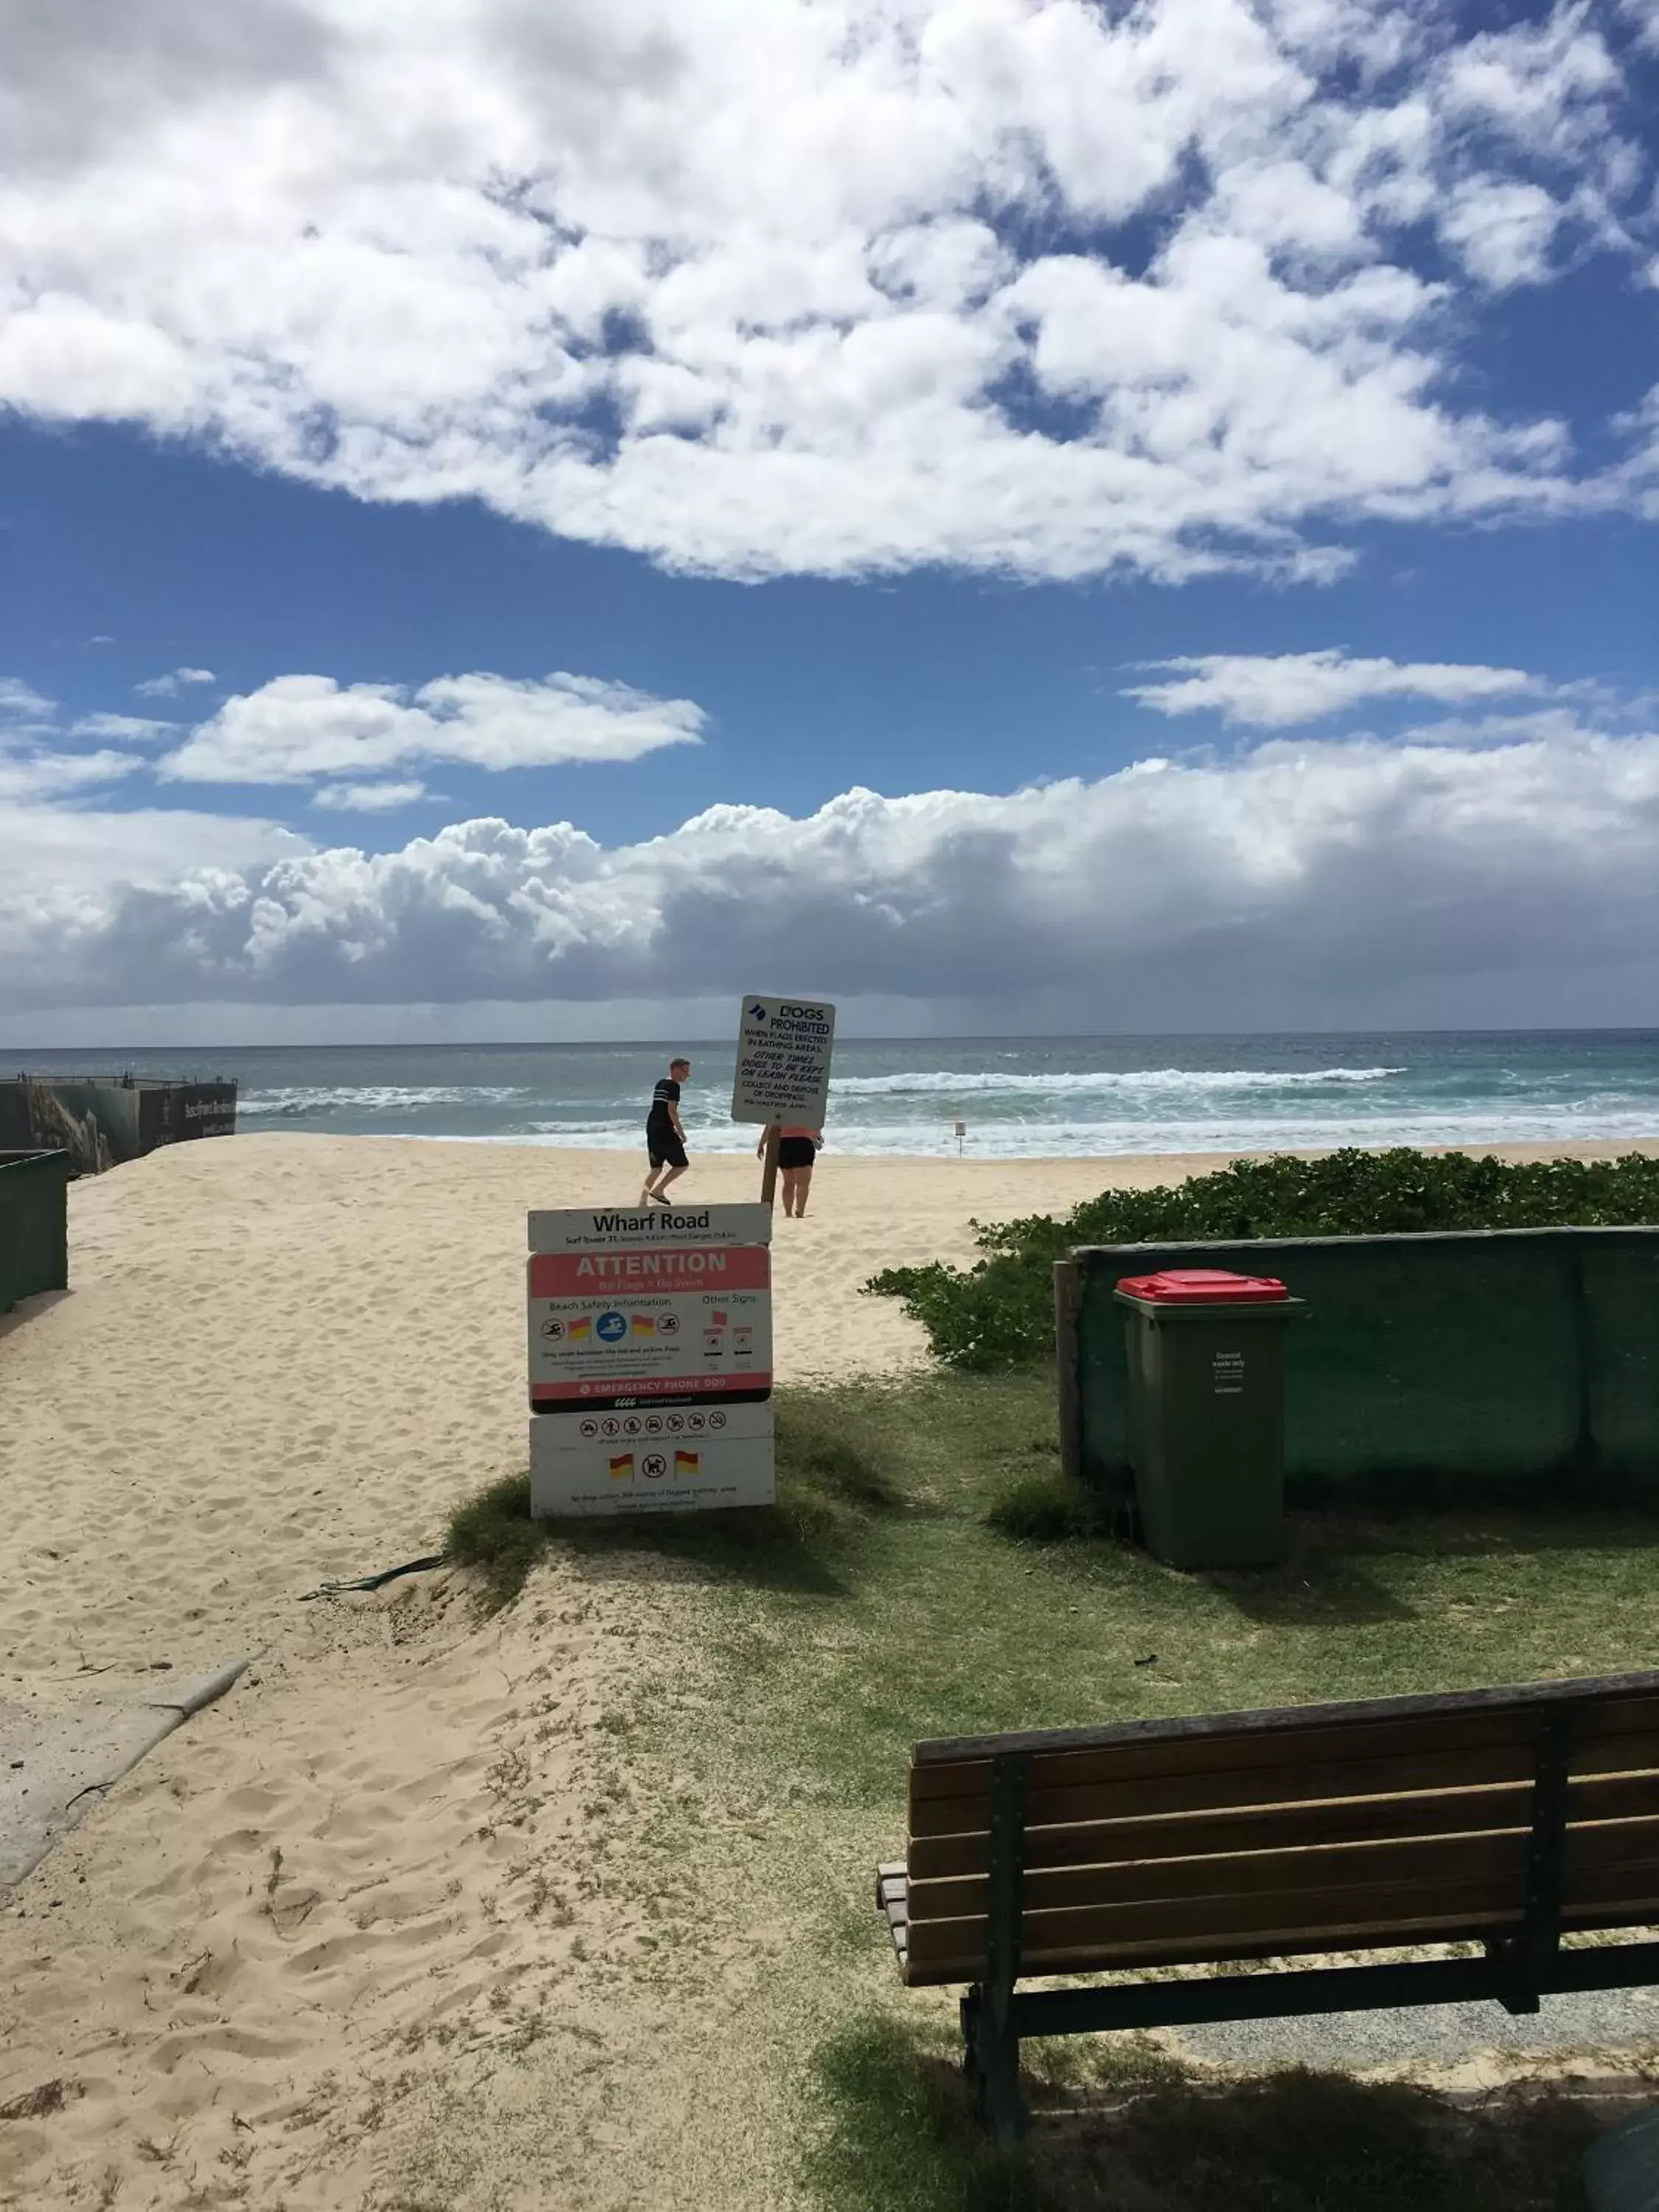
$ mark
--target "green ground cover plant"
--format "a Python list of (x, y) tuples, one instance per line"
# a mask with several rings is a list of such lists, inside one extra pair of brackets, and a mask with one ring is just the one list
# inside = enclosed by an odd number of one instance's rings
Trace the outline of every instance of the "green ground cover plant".
[(966, 1270), (939, 1263), (882, 1271), (865, 1286), (874, 1294), (898, 1297), (925, 1328), (938, 1358), (969, 1372), (1012, 1370), (1053, 1357), (1052, 1266), (1074, 1246), (1579, 1226), (1626, 1226), (1659, 1224), (1659, 1160), (1633, 1154), (1613, 1162), (1560, 1161), (1519, 1165), (1456, 1153), (1427, 1154), (1405, 1148), (1377, 1152), (1350, 1149), (1317, 1158), (1287, 1157), (1240, 1162), (1214, 1174), (1148, 1189), (1110, 1189), (1060, 1217), (1039, 1215), (975, 1228), (984, 1258)]

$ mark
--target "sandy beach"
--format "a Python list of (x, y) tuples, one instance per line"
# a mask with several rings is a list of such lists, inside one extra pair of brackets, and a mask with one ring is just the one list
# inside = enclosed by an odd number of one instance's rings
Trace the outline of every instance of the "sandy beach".
[[(665, 1626), (654, 1595), (627, 1575), (549, 1564), (516, 1607), (484, 1624), (461, 1579), (445, 1571), (348, 1601), (304, 1601), (321, 1583), (388, 1567), (431, 1549), (453, 1504), (525, 1461), (523, 1258), (527, 1208), (635, 1198), (638, 1164), (620, 1153), (296, 1136), (179, 1146), (72, 1189), (70, 1291), (0, 1319), (5, 1522), (0, 1534), (0, 1698), (45, 1708), (252, 1656), (244, 1681), (160, 1747), (13, 1894), (0, 1911), (0, 2205), (343, 2207), (486, 2201), (386, 2191), (453, 2100), (519, 2116), (501, 2140), (526, 2141), (524, 2022), (533, 2001), (569, 2125), (541, 2118), (535, 2176), (506, 2173), (495, 2202), (574, 2207), (731, 2202), (700, 2168), (721, 2146), (682, 2126), (693, 2081), (629, 2101), (630, 2068), (666, 2029), (634, 1922), (604, 1871), (633, 1816), (602, 1720), (617, 1684), (661, 1662)], [(972, 1253), (969, 1219), (1068, 1207), (1109, 1182), (1154, 1182), (1215, 1163), (1172, 1157), (1094, 1162), (827, 1159), (805, 1222), (776, 1224), (778, 1373), (783, 1382), (900, 1370), (925, 1356), (916, 1328), (859, 1286), (879, 1266)], [(681, 1187), (688, 1200), (752, 1196), (758, 1170), (746, 1159), (712, 1158)], [(1597, 1147), (1509, 1147), (1510, 1158), (1594, 1154)]]

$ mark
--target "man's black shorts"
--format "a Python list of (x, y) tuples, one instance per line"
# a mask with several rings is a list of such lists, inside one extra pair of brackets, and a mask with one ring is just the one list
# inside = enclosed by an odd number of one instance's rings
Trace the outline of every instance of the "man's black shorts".
[(653, 1172), (665, 1165), (684, 1170), (690, 1165), (684, 1141), (671, 1131), (666, 1133), (652, 1133), (647, 1134), (647, 1151), (650, 1165)]

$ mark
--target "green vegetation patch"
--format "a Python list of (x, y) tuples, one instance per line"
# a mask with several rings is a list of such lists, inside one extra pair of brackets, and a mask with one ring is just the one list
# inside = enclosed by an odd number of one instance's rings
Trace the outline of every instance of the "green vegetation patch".
[(898, 1297), (923, 1325), (939, 1358), (969, 1371), (1014, 1369), (1053, 1357), (1052, 1266), (1075, 1246), (1583, 1226), (1631, 1226), (1659, 1224), (1659, 1160), (1633, 1154), (1608, 1164), (1569, 1160), (1521, 1165), (1459, 1154), (1429, 1155), (1405, 1148), (1377, 1152), (1350, 1149), (1321, 1158), (1282, 1158), (1241, 1162), (1217, 1173), (1153, 1188), (1108, 1190), (1062, 1217), (1035, 1216), (975, 1229), (985, 1258), (965, 1271), (937, 1263), (884, 1271), (865, 1285), (872, 1293)]

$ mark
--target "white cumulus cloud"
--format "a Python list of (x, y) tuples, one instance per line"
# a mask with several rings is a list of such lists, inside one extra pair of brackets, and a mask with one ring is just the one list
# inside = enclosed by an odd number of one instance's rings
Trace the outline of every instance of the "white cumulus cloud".
[(134, 688), (137, 693), (149, 696), (173, 696), (190, 687), (212, 684), (215, 680), (214, 672), (201, 668), (181, 666), (160, 676), (137, 683)]
[(1128, 687), (1124, 695), (1166, 716), (1213, 710), (1231, 723), (1269, 729), (1306, 724), (1373, 700), (1418, 697), (1456, 703), (1552, 689), (1548, 683), (1522, 670), (1468, 664), (1401, 663), (1385, 657), (1351, 657), (1338, 647), (1307, 653), (1270, 655), (1229, 654), (1181, 656), (1146, 665), (1175, 672), (1159, 681)]
[(0, 803), (16, 807), (36, 799), (60, 798), (84, 789), (106, 786), (132, 773), (139, 764), (131, 755), (106, 750), (80, 754), (35, 748), (28, 750), (0, 750)]
[(100, 710), (81, 717), (70, 726), (71, 735), (100, 737), (123, 742), (141, 743), (171, 734), (178, 726), (167, 720)]
[(313, 796), (312, 805), (325, 810), (369, 812), (390, 811), (417, 801), (425, 795), (425, 787), (421, 781), (374, 781), (364, 783), (331, 784), (321, 787)]
[(386, 852), (311, 844), (261, 826), (197, 816), (90, 817), (37, 806), (0, 816), (0, 1010), (191, 1002), (302, 1004), (709, 999), (776, 975), (829, 994), (963, 1000), (1014, 1012), (1042, 1000), (1085, 1027), (1186, 1019), (1218, 1028), (1264, 1018), (1351, 1026), (1362, 1007), (1475, 1020), (1495, 989), (1553, 976), (1587, 1005), (1610, 975), (1626, 978), (1627, 1004), (1659, 983), (1659, 738), (1553, 732), (1495, 745), (1278, 739), (1226, 763), (1159, 763), (1001, 794), (941, 790), (896, 798), (855, 788), (802, 817), (747, 805), (712, 806), (665, 836), (609, 847), (568, 823), (533, 828), (475, 819)]
[[(40, 420), (123, 419), (374, 501), (472, 500), (574, 538), (632, 548), (674, 568), (741, 576), (859, 574), (939, 562), (1057, 578), (1132, 569), (1168, 579), (1241, 564), (1313, 578), (1340, 568), (1342, 526), (1366, 520), (1483, 518), (1636, 501), (1634, 480), (1616, 468), (1585, 483), (1556, 414), (1502, 421), (1480, 411), (1462, 377), (1481, 289), (1542, 281), (1574, 251), (1651, 252), (1653, 216), (1628, 34), (1583, 4), (1471, 37), (1437, 9), (1214, 0), (458, 0), (410, 9), (385, 0), (64, 1), (9, 27), (0, 105), (0, 401)], [(1472, 321), (1446, 312), (1470, 275)], [(178, 670), (155, 696), (206, 674)]]
[(561, 672), (539, 680), (514, 680), (484, 672), (440, 678), (417, 687), (364, 683), (342, 684), (329, 677), (296, 674), (276, 678), (252, 693), (234, 696), (157, 765), (163, 778), (204, 782), (278, 785), (322, 776), (370, 777), (407, 763), (445, 759), (492, 771), (579, 763), (631, 761), (667, 746), (698, 743), (707, 717), (692, 701), (657, 698), (628, 686)]
[(1496, 291), (1544, 282), (1549, 274), (1549, 249), (1566, 211), (1547, 192), (1534, 184), (1475, 180), (1458, 191), (1441, 216), (1440, 230), (1473, 276)]
[(50, 720), (56, 712), (56, 702), (44, 696), (20, 679), (12, 678), (0, 678), (0, 736), (3, 734), (8, 723), (15, 728), (18, 723), (33, 724)]

